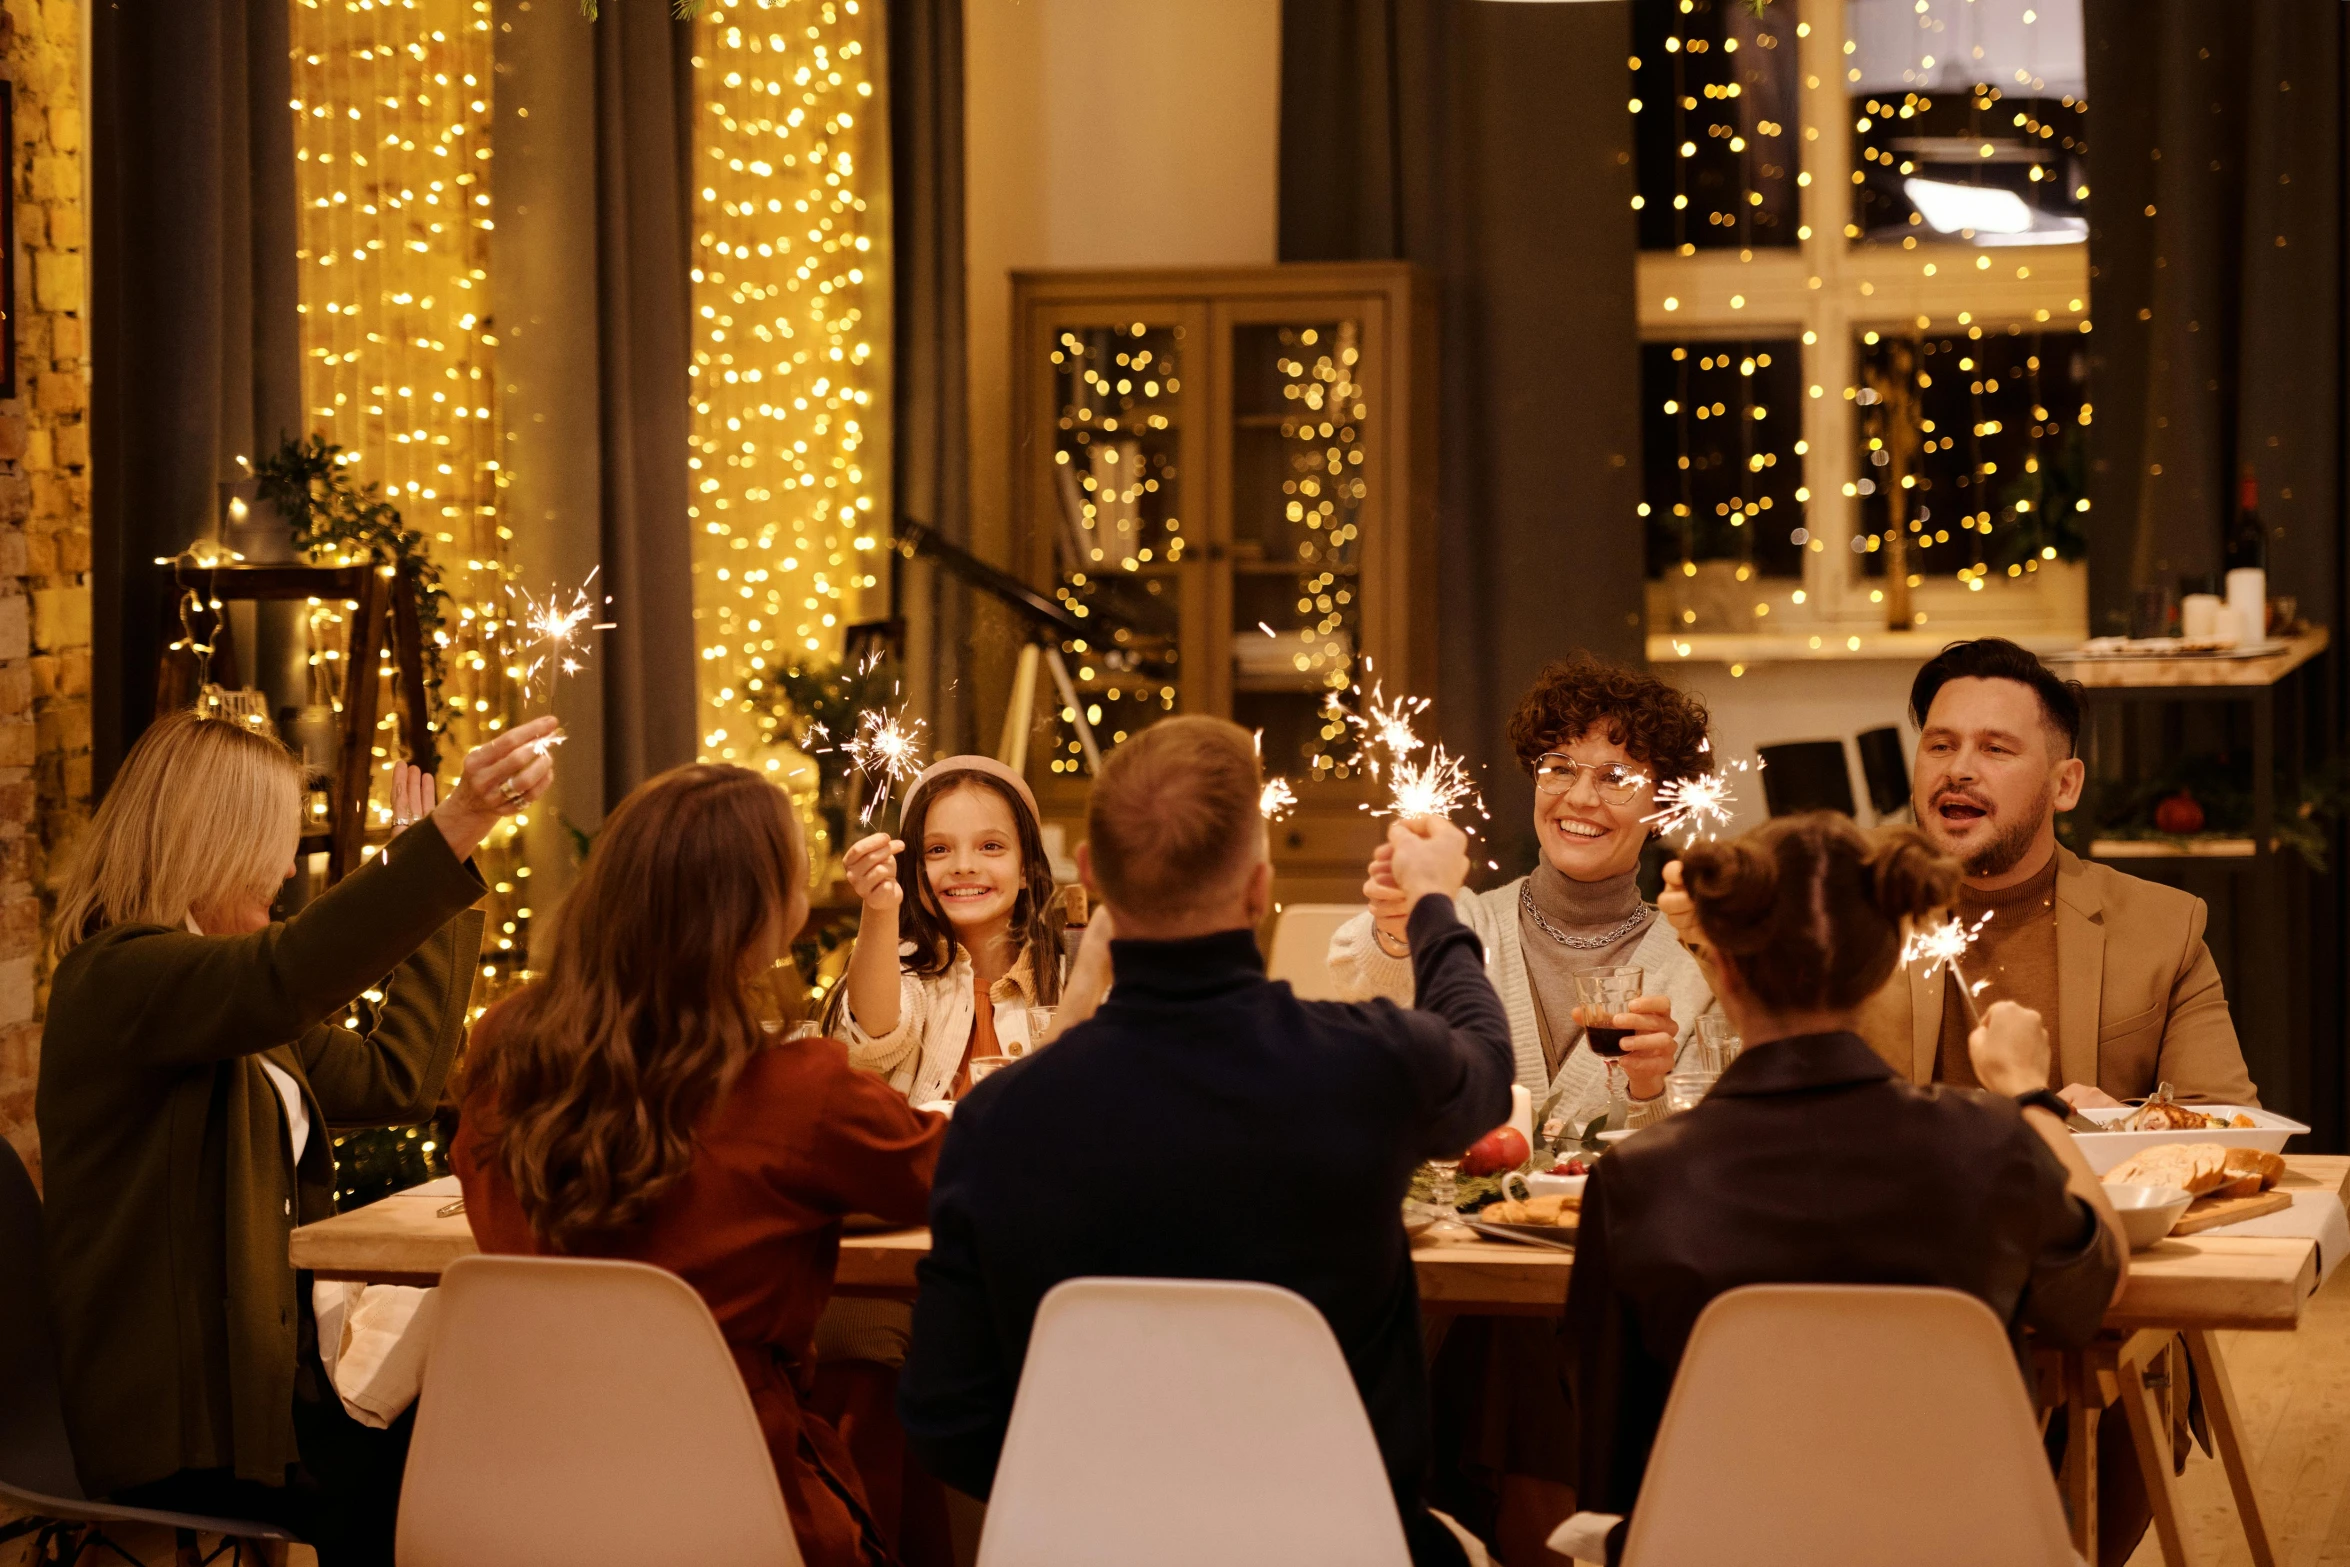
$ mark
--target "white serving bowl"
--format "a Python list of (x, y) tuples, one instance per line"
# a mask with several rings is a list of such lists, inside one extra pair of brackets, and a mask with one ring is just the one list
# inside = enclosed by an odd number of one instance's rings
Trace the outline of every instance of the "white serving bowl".
[(2104, 1188), (2109, 1201), (2115, 1209), (2133, 1251), (2146, 1249), (2165, 1237), (2193, 1200), (2190, 1194), (2178, 1187), (2125, 1185), (2116, 1184)]
[[(2163, 1144), (2212, 1143), (2227, 1147), (2254, 1148), (2281, 1154), (2289, 1137), (2311, 1131), (2307, 1125), (2270, 1111), (2234, 1105), (2196, 1105), (2191, 1107), (2203, 1113), (2232, 1117), (2240, 1113), (2257, 1123), (2253, 1128), (2076, 1133), (2076, 1141), (2093, 1172), (2101, 1176), (2141, 1150)], [(2102, 1124), (2117, 1122), (2132, 1112), (2126, 1109), (2086, 1109), (2081, 1114)]]
[(1544, 1172), (1527, 1174), (1523, 1178), (1531, 1197), (1559, 1196), (1581, 1196), (1588, 1179), (1588, 1175), (1561, 1175)]

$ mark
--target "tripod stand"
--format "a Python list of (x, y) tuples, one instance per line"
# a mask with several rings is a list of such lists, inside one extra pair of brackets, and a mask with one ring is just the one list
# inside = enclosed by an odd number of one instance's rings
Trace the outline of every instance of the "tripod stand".
[(1020, 616), (1029, 634), (1015, 669), (1013, 686), (996, 752), (997, 759), (1016, 771), (1024, 771), (1040, 666), (1048, 670), (1080, 743), (1089, 772), (1099, 771), (1101, 757), (1097, 740), (1060, 647), (1061, 640), (1100, 636), (1102, 627), (1088, 625), (1056, 603), (941, 537), (928, 524), (901, 516), (895, 527), (895, 540), (905, 556), (928, 558), (968, 584), (985, 592)]

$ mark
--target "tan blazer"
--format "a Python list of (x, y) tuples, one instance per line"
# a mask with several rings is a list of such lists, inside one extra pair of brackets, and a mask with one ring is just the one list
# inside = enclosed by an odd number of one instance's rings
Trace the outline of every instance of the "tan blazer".
[[(2257, 1105), (2215, 963), (2204, 940), (2208, 907), (2197, 896), (2082, 859), (2059, 845), (2055, 896), (2060, 997), (2056, 1046), (2061, 1082), (2091, 1084), (2118, 1099), (2144, 1097), (2165, 1081), (2186, 1101)], [(1924, 976), (1904, 969), (1898, 971), (1862, 1012), (1862, 1033), (1881, 1056), (1915, 1083), (1931, 1082), (1945, 1001), (1942, 970)]]

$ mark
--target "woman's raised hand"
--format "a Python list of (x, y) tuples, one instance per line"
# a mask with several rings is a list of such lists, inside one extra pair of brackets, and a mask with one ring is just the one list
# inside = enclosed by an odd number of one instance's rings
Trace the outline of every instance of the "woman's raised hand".
[(1678, 1045), (1678, 1029), (1672, 1014), (1670, 998), (1660, 996), (1640, 996), (1631, 1002), (1626, 1012), (1615, 1015), (1610, 1026), (1633, 1030), (1622, 1041), (1623, 1053), (1619, 1060), (1629, 1084), (1629, 1096), (1635, 1100), (1652, 1100), (1664, 1091), (1666, 1078), (1674, 1068)]
[(394, 767), (391, 791), (395, 831), (403, 831), (422, 817), (433, 812), (436, 802), (436, 782), (432, 775), (411, 764), (402, 763)]
[[(470, 856), (500, 817), (523, 810), (543, 795), (552, 778), (553, 763), (547, 748), (539, 744), (557, 733), (557, 719), (544, 715), (519, 726), (467, 753), (457, 785), (430, 812), (453, 852), (462, 860)], [(395, 815), (399, 806), (398, 784), (395, 780)]]
[(868, 912), (894, 914), (901, 906), (904, 892), (898, 880), (896, 856), (904, 850), (904, 844), (887, 833), (874, 833), (853, 844), (845, 855), (844, 867), (849, 886)]

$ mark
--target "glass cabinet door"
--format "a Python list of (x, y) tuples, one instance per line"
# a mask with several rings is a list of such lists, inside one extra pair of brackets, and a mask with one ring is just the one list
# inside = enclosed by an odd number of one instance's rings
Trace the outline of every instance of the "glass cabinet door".
[[(1157, 320), (1092, 318), (1065, 311), (1048, 323), (1052, 451), (1051, 483), (1033, 501), (1032, 528), (1050, 543), (1050, 577), (1059, 600), (1102, 632), (1063, 645), (1087, 717), (1104, 751), (1158, 717), (1201, 703), (1185, 684), (1201, 660), (1184, 656), (1186, 560), (1196, 560), (1206, 530), (1193, 508), (1186, 414), (1204, 395), (1194, 357), (1205, 336), (1188, 311)], [(1061, 725), (1050, 743), (1050, 772), (1074, 775), (1084, 770), (1081, 747), (1071, 726)]]
[(1261, 733), (1266, 772), (1303, 782), (1345, 779), (1355, 771), (1354, 750), (1338, 710), (1358, 676), (1358, 661), (1366, 648), (1365, 531), (1377, 532), (1372, 445), (1376, 403), (1367, 385), (1370, 340), (1360, 308), (1288, 305), (1283, 320), (1235, 321), (1229, 331), (1229, 580), (1223, 624), (1230, 713), (1237, 722)]

